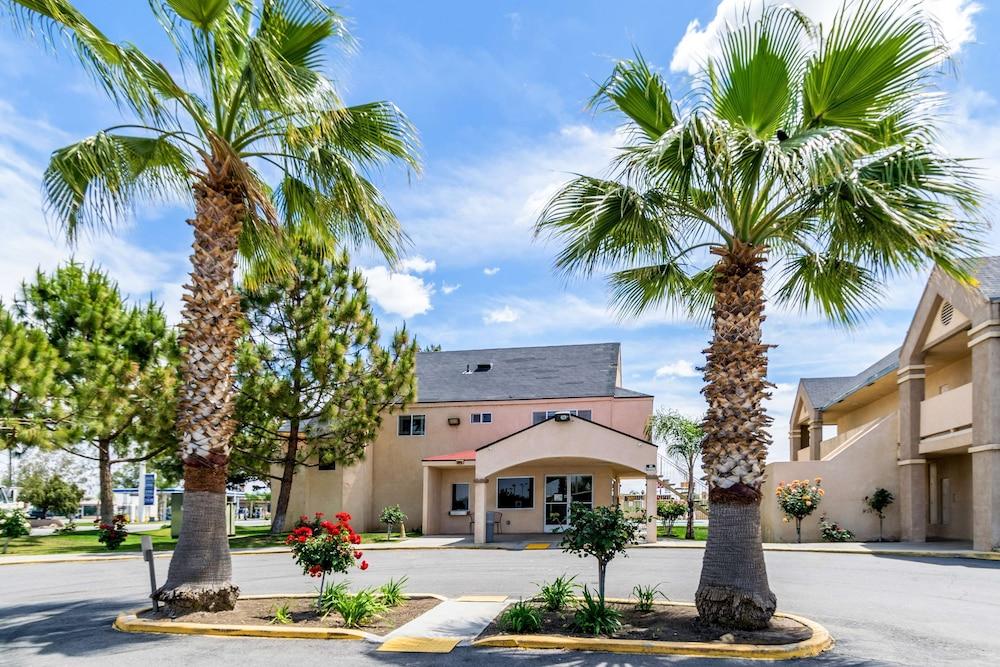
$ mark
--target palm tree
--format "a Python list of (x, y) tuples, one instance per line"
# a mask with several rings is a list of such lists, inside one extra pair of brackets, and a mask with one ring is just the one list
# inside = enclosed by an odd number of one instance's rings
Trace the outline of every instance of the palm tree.
[(681, 461), (687, 474), (687, 519), (685, 539), (691, 540), (695, 539), (694, 524), (695, 502), (695, 471), (698, 458), (701, 454), (704, 435), (700, 422), (688, 418), (673, 410), (661, 410), (651, 416), (647, 429), (652, 440), (665, 442), (667, 455)]
[(342, 18), (317, 0), (151, 0), (151, 8), (176, 50), (178, 62), (174, 70), (154, 61), (131, 42), (114, 43), (67, 0), (1, 0), (15, 27), (54, 45), (68, 44), (84, 67), (129, 119), (54, 152), (43, 179), (48, 210), (71, 240), (85, 230), (112, 228), (142, 203), (181, 196), (194, 204), (192, 271), (183, 301), (181, 386), (177, 423), (184, 469), (184, 522), (165, 585), (155, 595), (175, 608), (214, 610), (232, 608), (239, 590), (231, 582), (231, 565), (224, 520), (226, 480), (232, 433), (234, 347), (242, 325), (234, 278), (239, 255), (249, 258), (257, 276), (291, 270), (279, 248), (282, 227), (293, 227), (317, 241), (336, 239), (370, 243), (391, 259), (404, 238), (395, 217), (366, 173), (389, 161), (417, 168), (415, 132), (400, 111), (388, 101), (346, 107), (324, 70), (330, 43), (347, 39)]
[(947, 52), (932, 20), (905, 4), (865, 1), (843, 7), (826, 31), (790, 8), (767, 8), (723, 34), (720, 47), (680, 104), (641, 56), (618, 64), (593, 101), (624, 115), (628, 139), (606, 178), (581, 176), (562, 187), (541, 214), (535, 231), (563, 242), (555, 266), (566, 272), (608, 271), (612, 299), (626, 316), (668, 303), (711, 320), (712, 334), (703, 371), (707, 408), (702, 462), (709, 488), (711, 525), (696, 602), (702, 620), (738, 629), (766, 626), (777, 602), (769, 588), (761, 546), (759, 512), (770, 421), (763, 406), (771, 385), (767, 380), (767, 344), (762, 342), (766, 266), (776, 275), (768, 291), (775, 303), (816, 309), (836, 322), (853, 325), (877, 299), (888, 276), (934, 263), (950, 275), (968, 281), (964, 261), (973, 249), (979, 193), (972, 170), (936, 149), (934, 138), (939, 118), (929, 86)]

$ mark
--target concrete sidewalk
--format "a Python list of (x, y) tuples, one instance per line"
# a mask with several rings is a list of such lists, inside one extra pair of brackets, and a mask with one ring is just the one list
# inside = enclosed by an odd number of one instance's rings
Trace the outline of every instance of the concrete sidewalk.
[[(936, 558), (961, 558), (1000, 561), (1000, 552), (973, 551), (969, 542), (917, 542), (823, 543), (765, 543), (762, 548), (769, 552), (795, 552)], [(549, 535), (547, 540), (533, 535), (519, 540), (511, 535), (508, 540), (478, 545), (468, 536), (429, 536), (410, 538), (401, 541), (361, 544), (361, 550), (368, 551), (462, 549), (477, 549), (517, 551), (541, 549), (559, 550), (558, 540)], [(44, 555), (0, 555), (0, 565), (32, 564), (76, 562), (98, 562), (120, 560), (140, 560), (142, 555), (138, 552), (123, 553), (91, 553)], [(631, 547), (637, 549), (704, 549), (705, 542), (670, 539), (651, 544), (638, 544)], [(233, 556), (285, 553), (290, 550), (283, 546), (247, 549), (236, 549), (231, 552)], [(156, 553), (156, 558), (168, 558), (172, 552), (165, 551)]]

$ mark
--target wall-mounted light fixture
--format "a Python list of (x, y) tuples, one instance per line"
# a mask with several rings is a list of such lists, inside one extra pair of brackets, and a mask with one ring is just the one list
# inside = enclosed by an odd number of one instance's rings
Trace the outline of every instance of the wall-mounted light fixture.
[(458, 426), (460, 423), (460, 418), (458, 417), (449, 417), (447, 420), (448, 425), (451, 426)]
[(566, 422), (570, 421), (571, 415), (567, 412), (560, 412), (555, 415), (555, 421), (560, 422)]

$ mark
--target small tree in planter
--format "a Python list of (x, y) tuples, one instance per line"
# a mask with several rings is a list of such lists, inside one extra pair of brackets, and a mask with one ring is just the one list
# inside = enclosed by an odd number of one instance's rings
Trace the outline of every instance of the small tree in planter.
[(821, 487), (821, 478), (817, 477), (812, 484), (807, 480), (795, 480), (786, 485), (784, 482), (780, 482), (775, 492), (780, 507), (785, 515), (784, 521), (794, 520), (798, 542), (801, 543), (801, 520), (813, 513), (818, 507), (825, 492)]
[(309, 525), (299, 525), (286, 537), (286, 543), (291, 547), (293, 559), (302, 569), (304, 574), (314, 577), (321, 577), (320, 591), (325, 590), (325, 576), (331, 572), (346, 574), (351, 566), (357, 565), (362, 571), (368, 569), (368, 562), (362, 559), (363, 553), (356, 548), (361, 542), (361, 535), (357, 534), (350, 524), (351, 516), (344, 511), (335, 515), (336, 524), (327, 520), (321, 520), (316, 531)]
[(885, 516), (885, 511), (894, 501), (894, 495), (885, 488), (877, 488), (874, 493), (864, 498), (866, 506), (865, 512), (876, 514), (879, 519), (879, 542), (883, 542), (883, 524)]
[(400, 538), (405, 537), (403, 524), (407, 519), (407, 515), (403, 512), (398, 504), (385, 507), (382, 511), (379, 517), (379, 521), (387, 526), (387, 540), (391, 540), (392, 527), (395, 525), (400, 525)]
[(30, 524), (23, 510), (18, 507), (8, 509), (0, 508), (0, 534), (3, 538), (2, 554), (7, 552), (10, 539), (30, 535)]
[(617, 507), (603, 507), (590, 508), (582, 505), (571, 508), (570, 523), (564, 531), (561, 545), (563, 552), (576, 554), (582, 558), (589, 556), (596, 558), (598, 562), (598, 588), (600, 604), (604, 606), (606, 567), (618, 553), (627, 557), (626, 546), (634, 541), (640, 522), (629, 518)]
[(684, 515), (687, 511), (685, 504), (675, 500), (659, 501), (657, 504), (657, 516), (664, 521), (666, 528), (666, 533), (668, 537), (672, 537), (672, 529), (677, 519)]

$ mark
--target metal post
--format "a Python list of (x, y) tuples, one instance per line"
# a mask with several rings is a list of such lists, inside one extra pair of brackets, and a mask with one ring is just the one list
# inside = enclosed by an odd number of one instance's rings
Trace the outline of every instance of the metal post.
[(141, 535), (141, 547), (143, 558), (149, 565), (149, 573), (151, 589), (151, 598), (154, 611), (159, 611), (159, 604), (154, 596), (157, 589), (155, 571), (154, 557), (152, 541), (152, 537), (148, 535)]

